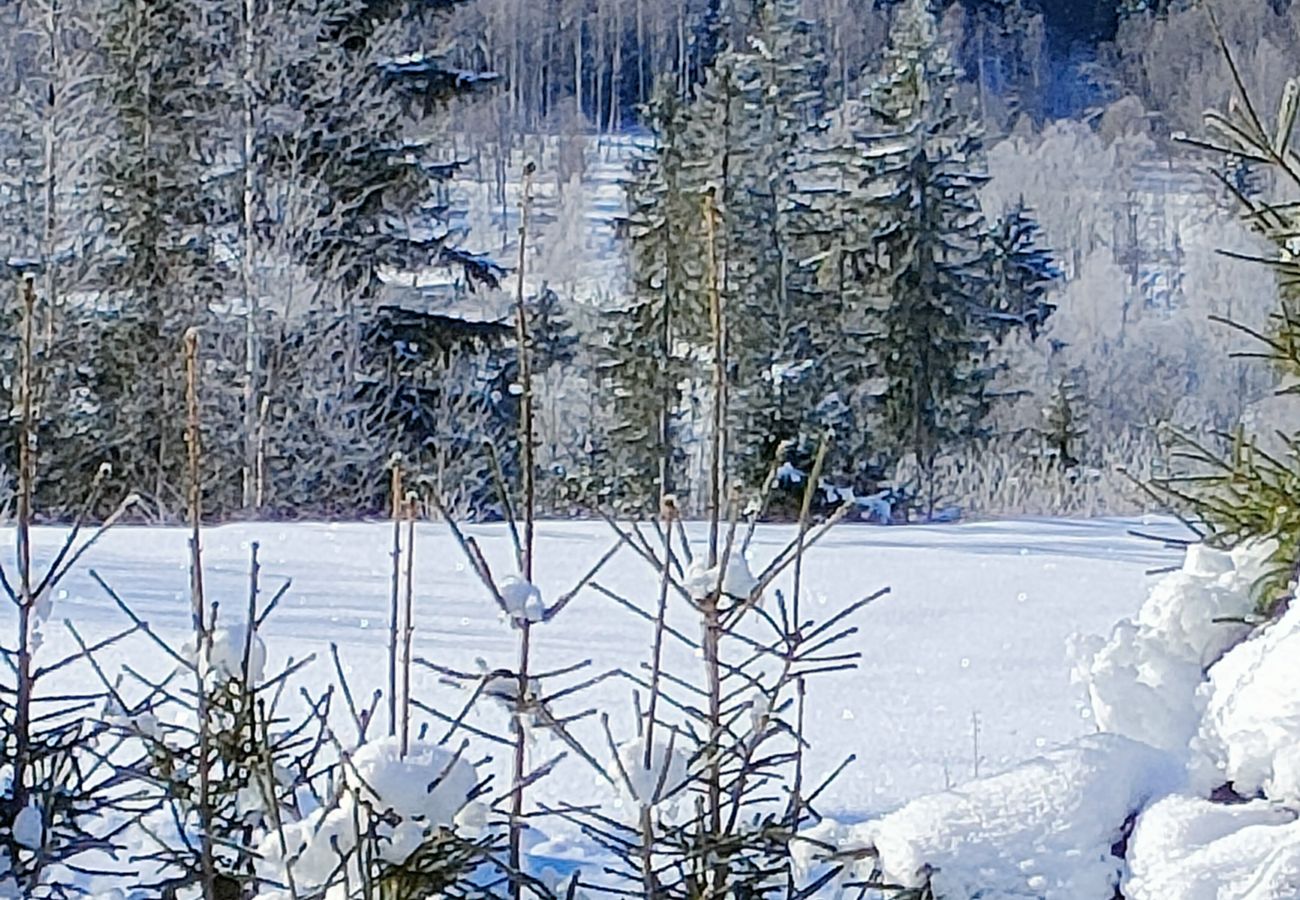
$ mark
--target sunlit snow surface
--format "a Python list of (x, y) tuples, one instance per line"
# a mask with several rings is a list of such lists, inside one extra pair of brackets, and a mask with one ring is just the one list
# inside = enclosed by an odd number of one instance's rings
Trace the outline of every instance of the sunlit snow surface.
[[(804, 616), (820, 620), (885, 585), (893, 592), (859, 614), (850, 648), (864, 655), (857, 671), (826, 676), (812, 686), (809, 715), (810, 779), (835, 767), (850, 752), (858, 758), (820, 802), (821, 811), (849, 821), (885, 812), (914, 797), (971, 779), (977, 751), (980, 774), (991, 773), (1094, 730), (1081, 689), (1071, 685), (1065, 646), (1071, 633), (1106, 633), (1118, 619), (1135, 614), (1152, 583), (1148, 570), (1180, 564), (1181, 554), (1129, 533), (1132, 528), (1178, 537), (1177, 523), (1127, 520), (1038, 521), (904, 527), (840, 526), (809, 552), (805, 565)], [(270, 674), (288, 657), (319, 656), (305, 683), (315, 693), (333, 680), (328, 644), (338, 643), (353, 693), (364, 698), (386, 685), (392, 527), (381, 524), (263, 524), (217, 527), (204, 532), (207, 596), (221, 602), (221, 621), (242, 620), (247, 603), (249, 544), (260, 542), (263, 589), (268, 597), (288, 577), (294, 584), (264, 629)], [(159, 633), (181, 646), (189, 628), (187, 533), (180, 529), (120, 528), (94, 547), (57, 593), (42, 652), (54, 656), (73, 645), (61, 622), (70, 618), (88, 641), (105, 636), (129, 624), (87, 573), (92, 567)], [(480, 657), (492, 668), (514, 665), (516, 635), (466, 564), (445, 526), (419, 525), (415, 559), (416, 614), (415, 653), (445, 666), (475, 672)], [(590, 658), (593, 671), (636, 667), (649, 656), (651, 625), (590, 590), (580, 595), (552, 622), (534, 626), (534, 666), (541, 671)], [(616, 540), (603, 523), (541, 523), (534, 580), (545, 598), (561, 597)], [(533, 790), (536, 799), (618, 802), (581, 760), (569, 759)], [(634, 735), (631, 687), (615, 678), (564, 702), (562, 713), (592, 708), (610, 712), (614, 733), (621, 741)], [(657, 597), (657, 575), (626, 549), (598, 576), (598, 582), (650, 609)], [(169, 668), (165, 656), (140, 637), (98, 655), (109, 672), (124, 661), (148, 673)], [(469, 526), (499, 575), (511, 573), (512, 550), (504, 526)], [(419, 700), (454, 712), (465, 696), (417, 667), (412, 690)], [(791, 538), (793, 527), (760, 527), (751, 548), (755, 572)], [(571, 826), (544, 823), (547, 856), (580, 856), (581, 843)], [(691, 649), (669, 642), (667, 664), (691, 673), (700, 666)], [(565, 749), (560, 743), (542, 735), (531, 751), (538, 764)], [(605, 746), (595, 719), (573, 728), (587, 747)], [(41, 529), (36, 540), (42, 559), (56, 550), (61, 532)], [(698, 634), (689, 611), (677, 605), (671, 619), (685, 634)], [(487, 704), (470, 722), (496, 726), (502, 714), (499, 705)], [(14, 533), (7, 531), (2, 542), (11, 552)], [(0, 620), (11, 631), (11, 609)]]

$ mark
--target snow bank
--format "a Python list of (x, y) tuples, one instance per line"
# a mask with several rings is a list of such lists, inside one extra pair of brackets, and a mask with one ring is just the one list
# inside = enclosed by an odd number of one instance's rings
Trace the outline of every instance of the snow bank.
[(1236, 647), (1212, 668), (1201, 693), (1205, 707), (1199, 730), (1192, 742), (1191, 782), (1198, 793), (1206, 794), (1228, 781), (1243, 796), (1262, 794), (1270, 799), (1295, 804), (1300, 802), (1300, 676), (1300, 603), (1257, 635)]
[[(376, 856), (390, 863), (401, 863), (419, 848), (428, 832), (451, 827), (464, 819), (469, 824), (482, 820), (481, 811), (470, 797), (480, 780), (473, 766), (442, 747), (415, 741), (402, 758), (397, 738), (387, 737), (364, 744), (352, 756), (344, 772), (345, 789), (335, 804), (315, 811), (302, 820), (284, 825), (283, 845), (278, 831), (264, 836), (258, 849), (265, 878), (283, 883), (286, 869), (291, 868), (298, 890), (315, 890), (328, 886), (341, 875), (340, 853), (349, 855), (358, 844), (358, 822), (364, 835), (372, 823), (368, 809), (373, 808), (384, 820), (375, 826), (380, 839)], [(280, 892), (264, 894), (260, 900), (281, 900)]]
[[(1092, 735), (996, 776), (975, 780), (958, 789), (923, 797), (880, 819), (847, 828), (826, 823), (805, 837), (844, 849), (875, 848), (883, 880), (907, 887), (921, 887), (929, 874), (936, 896), (957, 898), (1071, 900), (1110, 898), (1121, 877), (1123, 862), (1113, 854), (1113, 847), (1122, 840), (1126, 823), (1153, 798), (1177, 788), (1182, 779), (1181, 767), (1166, 753), (1117, 735)], [(873, 861), (867, 858), (850, 877), (870, 878)]]
[(1188, 548), (1183, 568), (1162, 578), (1152, 589), (1136, 619), (1119, 622), (1108, 639), (1097, 636), (1074, 639), (1075, 678), (1086, 686), (1098, 729), (1118, 734), (1183, 755), (1200, 722), (1196, 694), (1205, 677), (1205, 670), (1248, 634), (1250, 626), (1223, 620), (1241, 618), (1253, 611), (1252, 587), (1262, 574), (1277, 545), (1271, 541), (1250, 543), (1226, 552), (1199, 545)]
[(1242, 805), (1224, 805), (1193, 797), (1171, 796), (1156, 802), (1138, 818), (1129, 845), (1130, 874), (1122, 888), (1127, 900), (1290, 900), (1300, 895), (1300, 826), (1295, 813), (1262, 800)]

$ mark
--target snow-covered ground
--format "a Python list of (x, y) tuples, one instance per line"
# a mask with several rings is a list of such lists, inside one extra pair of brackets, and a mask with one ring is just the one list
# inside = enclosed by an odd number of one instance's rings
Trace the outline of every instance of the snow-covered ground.
[[(893, 593), (858, 614), (852, 646), (864, 655), (857, 672), (827, 676), (813, 687), (809, 726), (812, 770), (827, 772), (850, 752), (858, 758), (821, 804), (822, 811), (849, 822), (884, 813), (915, 797), (994, 772), (1095, 730), (1084, 692), (1071, 684), (1066, 642), (1074, 632), (1106, 634), (1117, 619), (1135, 614), (1151, 585), (1149, 569), (1179, 564), (1180, 555), (1129, 533), (1139, 522), (1043, 520), (898, 528), (840, 526), (810, 552), (806, 565), (806, 608), (819, 619), (886, 585)], [(209, 529), (204, 536), (208, 596), (222, 602), (221, 622), (241, 619), (246, 602), (249, 543), (260, 542), (264, 591), (291, 577), (293, 586), (264, 630), (272, 673), (285, 658), (317, 653), (320, 660), (306, 680), (321, 687), (332, 679), (327, 646), (338, 643), (355, 693), (364, 696), (385, 685), (391, 527), (383, 524), (245, 524)], [(186, 531), (123, 527), (107, 535), (63, 585), (46, 631), (46, 653), (72, 646), (61, 623), (69, 618), (89, 640), (120, 630), (126, 621), (88, 574), (92, 567), (156, 630), (180, 646), (189, 627)], [(466, 565), (444, 525), (419, 525), (415, 556), (416, 654), (446, 666), (473, 671), (479, 658), (492, 667), (512, 665), (516, 637)], [(538, 626), (534, 640), (537, 667), (552, 668), (591, 658), (594, 671), (635, 667), (649, 656), (650, 625), (594, 592), (584, 592), (554, 622)], [(615, 540), (603, 523), (541, 523), (537, 581), (548, 601), (563, 593)], [(566, 705), (570, 712), (592, 707), (611, 713), (615, 734), (632, 734), (633, 712), (628, 684), (611, 679)], [(655, 575), (626, 550), (601, 575), (599, 581), (649, 607), (655, 599)], [(601, 789), (584, 763), (568, 760), (536, 789), (536, 797), (592, 800)], [(110, 672), (122, 660), (147, 671), (168, 668), (164, 655), (139, 638), (99, 655)], [(421, 700), (454, 709), (464, 699), (430, 673), (416, 669), (412, 693)], [(498, 571), (509, 570), (510, 542), (501, 526), (471, 526)], [(774, 554), (793, 534), (789, 527), (763, 526), (752, 545), (756, 564)], [(580, 853), (570, 831), (557, 823), (549, 832), (548, 856)], [(669, 663), (682, 669), (698, 665), (687, 649), (669, 646)], [(42, 557), (56, 549), (60, 533), (42, 529), (36, 538)], [(542, 736), (534, 751), (539, 761), (564, 748)], [(1155, 522), (1142, 528), (1178, 535), (1175, 523)], [(590, 732), (590, 747), (603, 746), (594, 720)], [(12, 548), (13, 532), (6, 531), (0, 553)], [(686, 610), (678, 623), (691, 630)], [(11, 629), (9, 609), (0, 618)]]

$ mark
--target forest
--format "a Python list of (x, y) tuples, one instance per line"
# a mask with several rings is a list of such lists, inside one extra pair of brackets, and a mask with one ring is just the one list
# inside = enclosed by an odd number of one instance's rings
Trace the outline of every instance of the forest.
[[(479, 446), (513, 439), (518, 408), (508, 312), (518, 283), (536, 314), (539, 497), (554, 516), (644, 503), (653, 483), (700, 509), (702, 424), (710, 414), (689, 374), (707, 352), (702, 255), (665, 257), (665, 247), (699, 244), (708, 217), (692, 196), (714, 187), (719, 265), (737, 363), (729, 455), (752, 478), (777, 454), (797, 478), (825, 433), (837, 435), (825, 475), (830, 493), (862, 498), (863, 515), (1134, 511), (1144, 502), (1113, 469), (1160, 470), (1162, 428), (1225, 429), (1268, 394), (1269, 384), (1240, 364), (1214, 365), (1237, 337), (1208, 319), (1217, 314), (1257, 327), (1270, 307), (1268, 277), (1213, 252), (1254, 247), (1213, 167), (1246, 193), (1264, 191), (1267, 173), (1176, 140), (1225, 95), (1224, 63), (1196, 6), (1127, 4), (1080, 24), (1025, 0), (955, 4), (909, 23), (906, 3), (587, 0), (436, 2), (48, 2), (6, 3), (1, 49), (13, 101), (2, 114), (1, 254), (13, 274), (37, 281), (41, 413), (48, 471), (36, 493), (42, 516), (67, 518), (106, 462), (114, 486), (138, 494), (135, 516), (174, 522), (181, 507), (181, 333), (197, 324), (210, 383), (208, 509), (223, 516), (346, 517), (383, 512), (386, 461), (398, 452), (475, 516), (500, 516)], [(1249, 0), (1226, 23), (1251, 90), (1278, 96), (1300, 37), (1300, 11)], [(519, 249), (525, 165), (532, 223)], [(6, 383), (15, 386), (16, 330), (9, 329)], [(20, 293), (5, 291), (8, 321), (21, 318)], [(1010, 470), (1024, 471), (1023, 490), (1005, 490)], [(920, 51), (925, 65), (905, 73), (900, 60)], [(946, 198), (933, 209), (914, 199), (926, 190)], [(942, 340), (932, 356), (918, 349), (925, 333)]]

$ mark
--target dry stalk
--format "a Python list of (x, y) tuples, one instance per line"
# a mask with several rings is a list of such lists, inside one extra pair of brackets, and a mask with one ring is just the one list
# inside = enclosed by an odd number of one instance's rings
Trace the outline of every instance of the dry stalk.
[(402, 507), (404, 492), (402, 461), (400, 454), (394, 453), (391, 458), (391, 518), (392, 522), (390, 607), (388, 665), (388, 733), (391, 738), (398, 733), (399, 696), (398, 691), (400, 617), (401, 613), (401, 560), (402, 552), (401, 541)]
[(212, 626), (206, 615), (201, 546), (202, 500), (202, 460), (200, 394), (198, 357), (198, 329), (191, 327), (184, 334), (184, 353), (187, 414), (186, 419), (187, 474), (188, 480), (187, 504), (190, 529), (191, 612), (195, 637), (196, 657), (194, 665), (198, 727), (198, 760), (199, 794), (197, 804), (200, 834), (201, 884), (204, 900), (216, 900), (216, 878), (212, 823), (210, 750), (212, 741), (207, 684), (208, 668), (211, 654)]
[(411, 655), (414, 628), (413, 608), (414, 600), (414, 555), (416, 531), (416, 515), (418, 496), (414, 493), (408, 493), (405, 500), (405, 513), (407, 532), (404, 583), (402, 643), (402, 685), (401, 689), (402, 703), (400, 713), (400, 750), (403, 758), (409, 749), (410, 709)]

